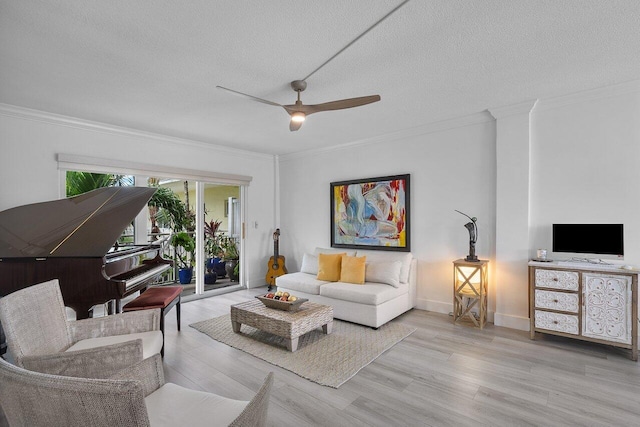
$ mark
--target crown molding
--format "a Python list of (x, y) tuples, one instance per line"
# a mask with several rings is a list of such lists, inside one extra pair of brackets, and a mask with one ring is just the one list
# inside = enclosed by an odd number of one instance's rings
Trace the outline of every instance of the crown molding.
[(327, 147), (307, 150), (289, 154), (284, 154), (279, 156), (280, 162), (292, 161), (301, 158), (331, 152), (369, 145), (373, 145), (381, 143), (388, 143), (409, 138), (461, 128), (494, 121), (494, 118), (486, 112), (480, 112), (469, 115), (451, 119), (444, 120), (385, 134), (348, 143)]
[(131, 137), (174, 145), (182, 145), (213, 150), (218, 153), (222, 152), (229, 155), (236, 156), (244, 158), (249, 157), (271, 160), (273, 159), (273, 155), (238, 149), (206, 142), (175, 137), (129, 128), (62, 115), (8, 104), (0, 103), (0, 115), (21, 119), (41, 122), (54, 125), (74, 128), (82, 130), (105, 133), (114, 135)]
[(496, 120), (511, 116), (517, 115), (528, 114), (534, 109), (538, 101), (537, 99), (533, 100), (529, 100), (515, 104), (505, 106), (489, 108), (487, 111), (493, 116)]
[(627, 82), (596, 88), (549, 98), (541, 99), (536, 106), (536, 111), (545, 111), (575, 104), (582, 103), (619, 96), (640, 92), (640, 80), (635, 80)]

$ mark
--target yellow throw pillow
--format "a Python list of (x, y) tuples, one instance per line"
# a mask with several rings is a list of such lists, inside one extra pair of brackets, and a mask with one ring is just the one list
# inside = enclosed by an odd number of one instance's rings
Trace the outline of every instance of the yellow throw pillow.
[(345, 253), (328, 254), (320, 253), (318, 256), (318, 270), (317, 279), (329, 281), (336, 282), (340, 280), (341, 272), (341, 267), (342, 257), (346, 255)]
[(340, 281), (343, 282), (357, 284), (364, 284), (365, 280), (365, 274), (366, 256), (358, 257), (344, 256), (342, 259)]

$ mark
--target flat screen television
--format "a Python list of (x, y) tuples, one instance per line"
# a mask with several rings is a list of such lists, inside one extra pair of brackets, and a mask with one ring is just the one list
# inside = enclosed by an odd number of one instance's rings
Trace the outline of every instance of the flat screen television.
[(624, 251), (623, 224), (553, 224), (552, 231), (552, 252), (591, 254), (624, 256)]

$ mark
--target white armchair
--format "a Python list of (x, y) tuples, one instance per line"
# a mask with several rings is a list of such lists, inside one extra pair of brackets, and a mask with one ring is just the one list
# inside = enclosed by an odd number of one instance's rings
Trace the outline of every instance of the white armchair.
[(140, 345), (135, 340), (141, 340), (140, 350), (144, 359), (162, 350), (163, 337), (160, 331), (160, 309), (145, 310), (68, 322), (58, 280), (54, 280), (24, 288), (0, 299), (0, 321), (5, 332), (8, 349), (15, 362), (19, 366), (38, 371), (70, 376), (87, 376), (82, 374), (93, 365), (109, 364), (113, 370), (130, 365), (136, 361), (136, 353), (127, 350)]
[(126, 426), (187, 426), (191, 427), (206, 426), (264, 426), (266, 422), (270, 391), (273, 383), (273, 373), (268, 374), (262, 386), (251, 401), (240, 401), (200, 391), (190, 390), (174, 384), (164, 382), (164, 375), (160, 354), (155, 354), (106, 379), (93, 379), (59, 376), (25, 370), (0, 359), (0, 403), (10, 425), (30, 427), (49, 426), (78, 426), (91, 425), (97, 427)]

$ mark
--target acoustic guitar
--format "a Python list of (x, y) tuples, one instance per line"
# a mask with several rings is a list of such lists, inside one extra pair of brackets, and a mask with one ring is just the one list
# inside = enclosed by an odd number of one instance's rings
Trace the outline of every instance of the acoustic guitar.
[(275, 229), (277, 230), (273, 233), (274, 245), (274, 255), (270, 259), (268, 265), (268, 269), (265, 280), (268, 285), (268, 290), (271, 291), (272, 286), (275, 286), (275, 282), (276, 278), (287, 273), (287, 270), (285, 266), (285, 260), (284, 256), (279, 255), (279, 243), (280, 229)]

